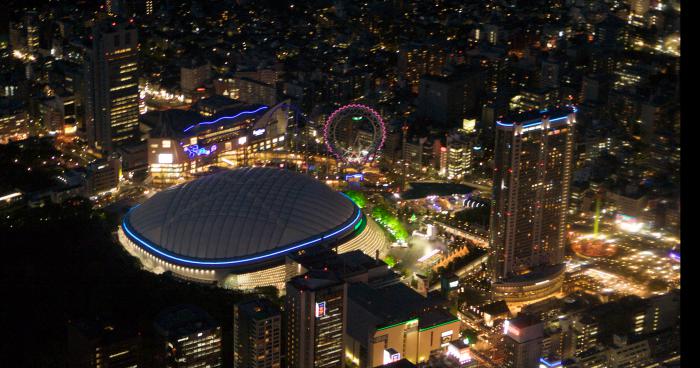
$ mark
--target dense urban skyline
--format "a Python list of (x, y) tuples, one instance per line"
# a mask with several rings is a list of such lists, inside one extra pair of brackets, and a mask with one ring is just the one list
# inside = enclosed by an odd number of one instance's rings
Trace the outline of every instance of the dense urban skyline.
[(369, 367), (587, 367), (681, 367), (681, 0), (489, 0), (485, 1), (325, 0), (301, 1), (198, 0), (10, 1), (0, 26), (0, 235), (10, 261), (0, 272), (9, 303), (0, 318), (10, 332), (0, 347), (7, 365), (22, 367)]

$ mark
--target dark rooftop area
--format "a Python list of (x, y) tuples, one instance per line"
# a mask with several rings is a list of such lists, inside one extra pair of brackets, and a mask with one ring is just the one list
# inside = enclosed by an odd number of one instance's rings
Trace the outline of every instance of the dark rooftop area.
[(165, 310), (156, 316), (154, 324), (157, 331), (161, 334), (168, 337), (173, 337), (184, 336), (199, 332), (210, 330), (216, 328), (215, 322), (209, 314), (202, 309), (193, 305), (180, 305)]

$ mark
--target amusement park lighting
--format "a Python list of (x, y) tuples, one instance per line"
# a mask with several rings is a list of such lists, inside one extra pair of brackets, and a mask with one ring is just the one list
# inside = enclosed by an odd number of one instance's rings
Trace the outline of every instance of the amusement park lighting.
[[(371, 160), (383, 146), (386, 138), (386, 129), (385, 124), (381, 116), (373, 109), (367, 106), (359, 104), (350, 104), (341, 107), (333, 112), (327, 120), (324, 126), (323, 136), (327, 149), (340, 160), (349, 163), (359, 164), (363, 165)], [(375, 141), (371, 143), (370, 148), (362, 147), (341, 147), (338, 143), (333, 133), (337, 124), (349, 115), (353, 121), (364, 119), (369, 121), (375, 131), (373, 134)]]

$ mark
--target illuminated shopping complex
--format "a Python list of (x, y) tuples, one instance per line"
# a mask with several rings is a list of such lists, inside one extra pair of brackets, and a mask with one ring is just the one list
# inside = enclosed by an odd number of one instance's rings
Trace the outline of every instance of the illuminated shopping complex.
[(284, 169), (258, 167), (221, 171), (159, 192), (142, 204), (133, 208), (124, 216), (119, 232), (120, 243), (133, 255), (139, 258), (145, 268), (155, 273), (172, 272), (175, 276), (204, 283), (215, 283), (226, 288), (247, 289), (262, 286), (275, 286), (282, 290), (285, 280), (285, 259), (288, 254), (305, 252), (314, 247), (333, 248), (342, 253), (358, 249), (373, 257), (384, 248), (385, 238), (378, 226), (364, 215), (350, 199), (311, 177)]
[(164, 187), (185, 182), (208, 170), (212, 166), (232, 168), (246, 166), (263, 165), (272, 162), (290, 162), (300, 165), (311, 160), (322, 166), (335, 167), (335, 160), (331, 157), (318, 155), (311, 157), (290, 151), (287, 133), (289, 120), (294, 108), (287, 101), (274, 106), (260, 105), (240, 105), (225, 109), (209, 115), (190, 111), (171, 110), (154, 114), (145, 125), (150, 125), (148, 144), (148, 164), (153, 186)]

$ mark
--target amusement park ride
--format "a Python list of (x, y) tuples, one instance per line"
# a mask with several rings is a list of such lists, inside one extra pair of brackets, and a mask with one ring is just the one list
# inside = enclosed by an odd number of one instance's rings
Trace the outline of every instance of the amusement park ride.
[(329, 152), (337, 158), (342, 173), (346, 174), (346, 180), (356, 179), (362, 180), (363, 172), (367, 165), (371, 165), (376, 159), (379, 152), (383, 146), (386, 138), (386, 128), (382, 117), (374, 110), (367, 106), (359, 104), (350, 104), (339, 108), (330, 115), (324, 126), (324, 140)]

